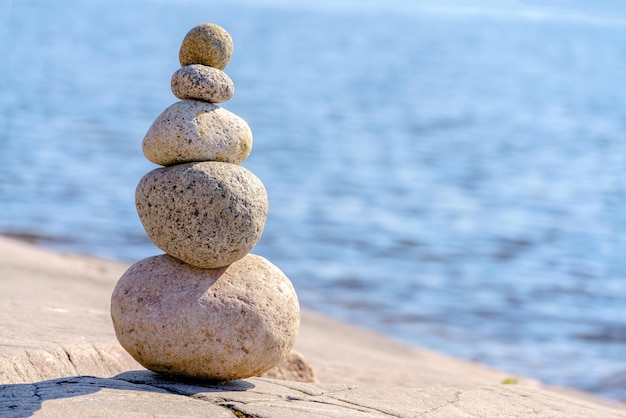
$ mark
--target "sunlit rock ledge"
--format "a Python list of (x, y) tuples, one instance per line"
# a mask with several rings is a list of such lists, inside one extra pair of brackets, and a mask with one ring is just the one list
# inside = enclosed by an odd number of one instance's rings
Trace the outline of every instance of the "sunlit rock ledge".
[(304, 357), (294, 357), (291, 364), (266, 376), (223, 383), (173, 380), (143, 369), (116, 342), (109, 312), (110, 296), (117, 280), (128, 265), (84, 256), (59, 254), (0, 236), (0, 417), (42, 416), (47, 417), (87, 416), (92, 415), (118, 417), (155, 416), (218, 417), (372, 417), (377, 416), (476, 417), (626, 417), (626, 405), (568, 389), (545, 387), (538, 382), (417, 348), (405, 346), (368, 331), (304, 310), (300, 331), (295, 348)]

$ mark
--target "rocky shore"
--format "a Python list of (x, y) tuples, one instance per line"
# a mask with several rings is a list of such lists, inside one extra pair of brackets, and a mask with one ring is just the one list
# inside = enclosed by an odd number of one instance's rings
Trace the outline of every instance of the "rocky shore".
[(626, 417), (626, 405), (568, 389), (547, 387), (535, 381), (394, 342), (381, 336), (306, 310), (302, 311), (301, 328), (295, 345), (296, 355), (290, 361), (260, 377), (211, 384), (168, 379), (142, 368), (116, 341), (109, 311), (110, 296), (117, 280), (129, 265), (83, 256), (56, 253), (0, 236), (0, 417), (42, 416), (47, 417), (105, 416), (110, 417), (182, 416), (189, 417), (357, 417), (363, 416), (430, 417)]

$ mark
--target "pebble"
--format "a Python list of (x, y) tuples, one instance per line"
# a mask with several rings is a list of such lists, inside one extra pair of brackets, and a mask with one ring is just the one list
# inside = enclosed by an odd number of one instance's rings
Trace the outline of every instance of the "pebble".
[(274, 379), (301, 382), (316, 383), (317, 381), (314, 370), (309, 362), (301, 353), (292, 350), (279, 364), (260, 376), (263, 377)]
[(258, 241), (264, 229), (268, 208), (268, 201), (266, 191), (262, 183), (253, 173), (241, 166), (222, 162), (198, 162), (159, 168), (147, 173), (140, 181), (136, 190), (136, 206), (139, 217), (151, 241), (163, 251), (193, 266), (204, 268), (214, 268), (226, 266), (244, 257)]
[(143, 140), (142, 147), (145, 157), (153, 163), (165, 166), (197, 161), (219, 161), (238, 164), (244, 161), (251, 151), (253, 139), (251, 130), (245, 120), (223, 108), (213, 104), (198, 100), (183, 100), (173, 104), (161, 113), (149, 128)]
[(111, 314), (116, 335), (120, 343), (140, 364), (151, 370), (171, 375), (210, 380), (233, 380), (258, 375), (277, 365), (289, 354), (298, 332), (300, 312), (296, 293), (289, 279), (274, 265), (262, 257), (250, 254), (229, 266), (218, 269), (200, 269), (189, 266), (168, 255), (150, 257), (134, 264), (126, 271), (117, 284), (111, 298)]
[(171, 88), (174, 95), (181, 100), (194, 99), (201, 100), (212, 103), (222, 103), (232, 99), (234, 92), (234, 85), (230, 77), (222, 71), (215, 68), (199, 64), (192, 64), (179, 68), (173, 75), (171, 81)]
[(226, 67), (231, 58), (233, 51), (233, 43), (230, 34), (223, 28), (215, 24), (209, 23), (204, 23), (193, 28), (187, 33), (182, 42), (179, 53), (179, 60), (182, 67), (191, 64), (200, 64), (210, 66), (222, 70)]

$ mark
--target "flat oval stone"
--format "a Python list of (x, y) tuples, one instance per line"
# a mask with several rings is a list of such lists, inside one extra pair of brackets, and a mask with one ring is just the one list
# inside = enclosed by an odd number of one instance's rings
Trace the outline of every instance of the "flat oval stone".
[(116, 335), (121, 345), (143, 366), (156, 372), (206, 380), (233, 380), (258, 375), (272, 368), (289, 354), (298, 332), (300, 312), (296, 293), (289, 279), (274, 265), (262, 257), (250, 254), (230, 266), (218, 269), (197, 269), (167, 255), (150, 257), (133, 264), (119, 280), (112, 295), (111, 314)]
[(234, 93), (234, 84), (228, 75), (218, 69), (204, 65), (198, 64), (192, 64), (179, 68), (173, 75), (171, 81), (171, 88), (174, 95), (181, 100), (194, 99), (206, 101), (212, 103), (220, 103), (225, 102), (231, 99)]
[(268, 208), (267, 194), (262, 182), (250, 171), (239, 165), (217, 162), (198, 162), (159, 168), (147, 173), (140, 181), (136, 190), (136, 206), (138, 214), (148, 236), (158, 248), (191, 265), (202, 268), (216, 268), (228, 265), (244, 257), (258, 241), (264, 229)]
[(210, 23), (204, 23), (193, 28), (187, 33), (182, 42), (179, 53), (179, 60), (182, 67), (191, 64), (200, 64), (210, 66), (222, 70), (226, 67), (233, 53), (233, 43), (230, 34), (223, 28), (218, 25)]
[(246, 159), (252, 148), (252, 133), (246, 122), (238, 116), (216, 105), (198, 100), (185, 100), (174, 103), (162, 112), (149, 128), (143, 140), (142, 147), (145, 157), (153, 163), (165, 166), (197, 161), (220, 161), (238, 164)]

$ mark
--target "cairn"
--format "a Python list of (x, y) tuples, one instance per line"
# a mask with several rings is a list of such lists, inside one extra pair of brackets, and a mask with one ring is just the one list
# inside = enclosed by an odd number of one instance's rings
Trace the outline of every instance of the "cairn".
[(291, 351), (299, 326), (299, 307), (296, 293), (289, 279), (275, 266), (264, 258), (249, 253), (259, 239), (264, 229), (268, 208), (267, 194), (263, 184), (253, 173), (239, 165), (246, 159), (252, 148), (252, 134), (245, 120), (215, 104), (228, 101), (234, 94), (233, 82), (223, 71), (231, 58), (233, 47), (231, 36), (216, 24), (202, 24), (189, 31), (182, 43), (179, 56), (181, 67), (172, 75), (171, 88), (178, 101), (167, 108), (153, 123), (143, 141), (142, 148), (147, 160), (162, 166), (146, 174), (136, 188), (137, 212), (149, 238), (166, 254), (150, 257), (133, 264), (119, 280), (112, 295), (111, 313), (116, 335), (121, 345), (143, 366), (156, 372), (197, 379), (214, 380), (232, 380), (258, 375), (277, 365)]

